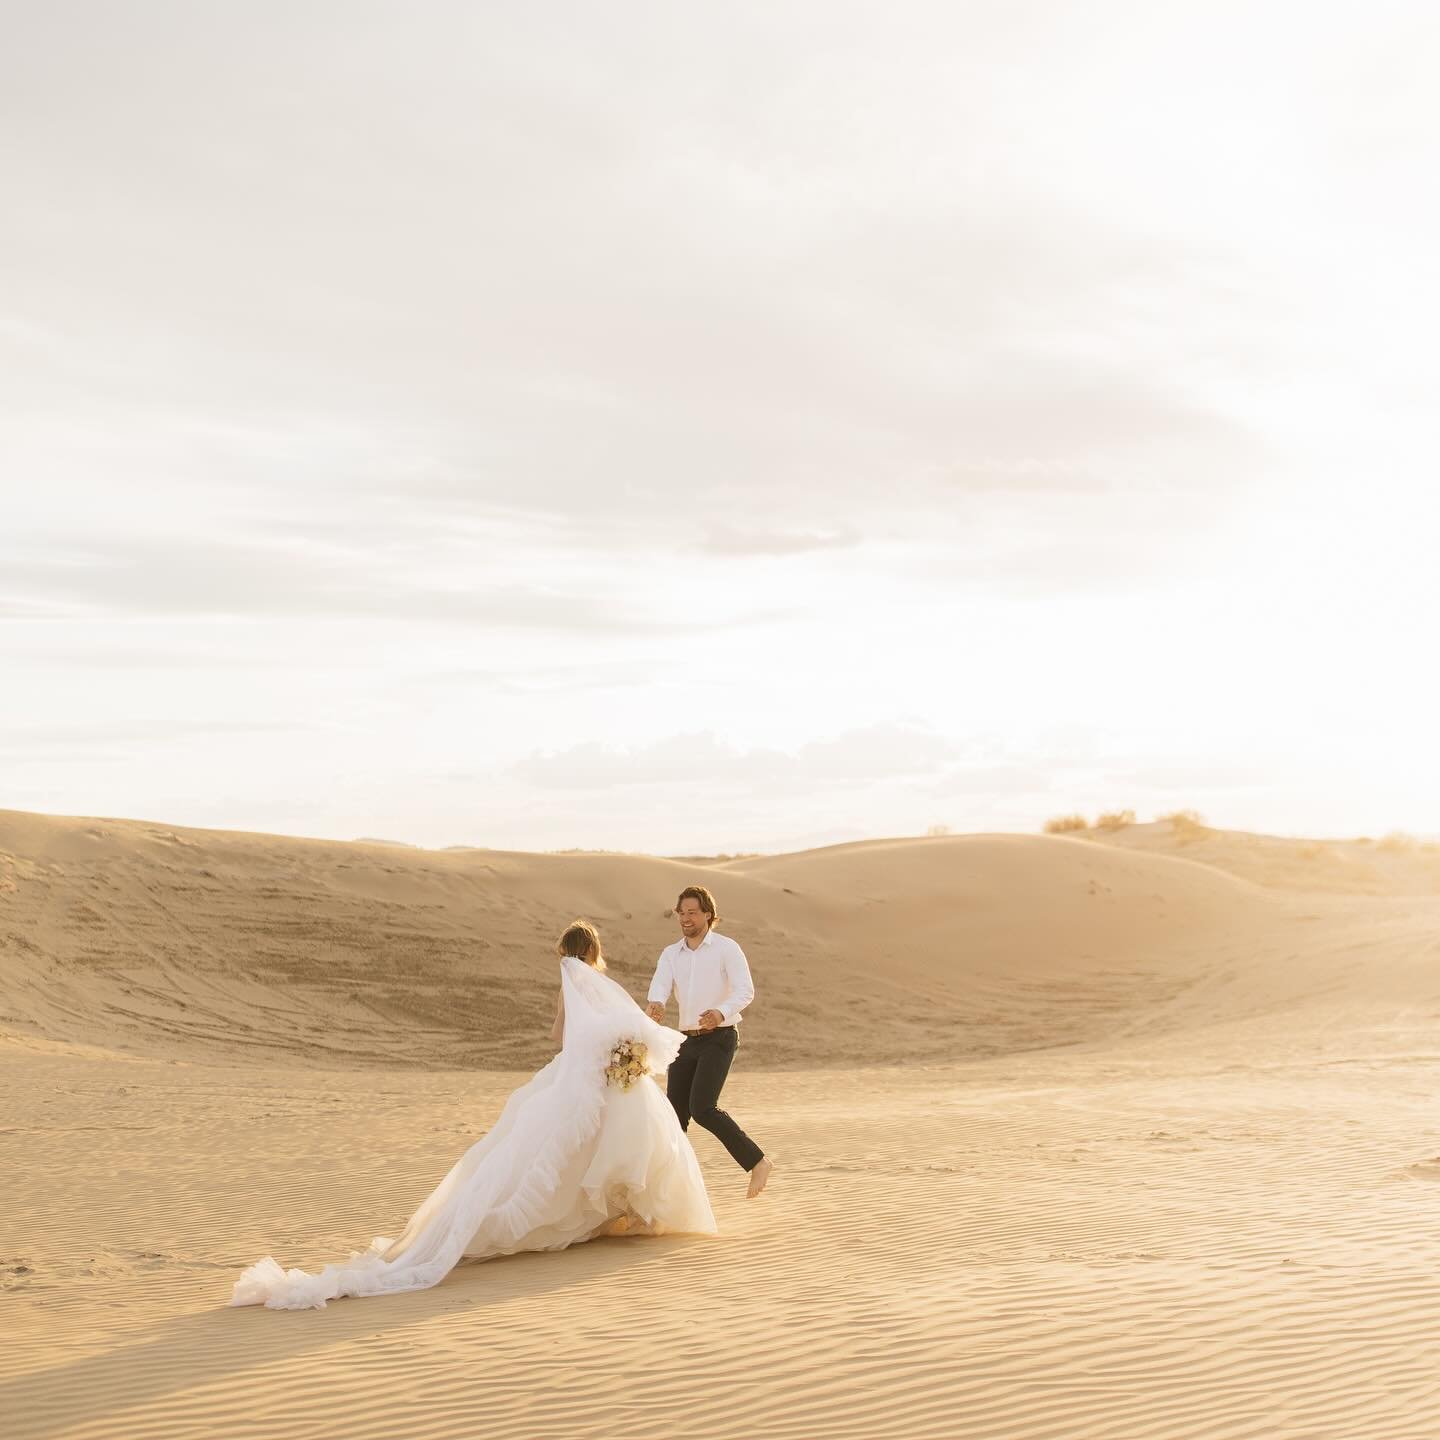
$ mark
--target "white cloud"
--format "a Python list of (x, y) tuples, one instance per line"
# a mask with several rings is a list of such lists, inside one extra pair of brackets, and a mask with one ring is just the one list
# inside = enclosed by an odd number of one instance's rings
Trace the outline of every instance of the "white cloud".
[(890, 725), (876, 725), (802, 745), (794, 754), (772, 749), (743, 750), (723, 743), (710, 733), (681, 734), (636, 749), (619, 749), (587, 742), (560, 752), (533, 754), (513, 767), (516, 776), (539, 787), (572, 790), (658, 785), (731, 786), (738, 782), (753, 788), (802, 794), (818, 784), (864, 785), (877, 780), (930, 774), (957, 752), (953, 742), (919, 728)]

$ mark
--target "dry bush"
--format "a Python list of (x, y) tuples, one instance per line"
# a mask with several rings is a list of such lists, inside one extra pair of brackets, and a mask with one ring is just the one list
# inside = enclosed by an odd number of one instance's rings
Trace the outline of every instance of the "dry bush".
[(1164, 821), (1187, 823), (1203, 826), (1205, 822), (1202, 815), (1194, 809), (1182, 809), (1157, 816), (1157, 820)]
[(1087, 831), (1089, 827), (1086, 818), (1078, 813), (1062, 816), (1054, 817), (1046, 821), (1043, 828), (1045, 834), (1062, 834)]
[(1095, 825), (1097, 829), (1107, 831), (1116, 831), (1136, 823), (1136, 816), (1133, 808), (1102, 813), (1096, 820)]
[[(725, 853), (705, 856), (695, 855), (664, 857), (675, 862), (702, 865), (719, 865), (735, 860), (751, 858), (759, 858), (762, 852), (739, 852), (732, 854)], [(632, 852), (571, 852), (575, 853), (634, 853)]]
[(1376, 848), (1387, 853), (1412, 853), (1417, 847), (1417, 842), (1413, 837), (1406, 833), (1394, 830), (1382, 838), (1378, 843)]
[(926, 837), (936, 837), (949, 836), (952, 832), (951, 827), (946, 824), (933, 824), (927, 828)]
[(1307, 860), (1317, 859), (1326, 853), (1326, 847), (1320, 843), (1313, 842), (1302, 845), (1298, 853), (1301, 858)]
[(1193, 843), (1214, 833), (1205, 823), (1201, 815), (1193, 809), (1184, 809), (1173, 812), (1158, 818), (1168, 821), (1177, 840), (1182, 844)]

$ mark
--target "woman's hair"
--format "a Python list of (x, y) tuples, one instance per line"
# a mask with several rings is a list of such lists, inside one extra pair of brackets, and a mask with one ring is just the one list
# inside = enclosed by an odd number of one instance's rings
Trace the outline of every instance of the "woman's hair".
[(594, 926), (586, 920), (576, 919), (564, 932), (557, 943), (557, 951), (560, 957), (571, 957), (579, 959), (602, 971), (606, 969), (600, 938)]
[(682, 904), (688, 897), (697, 900), (703, 913), (709, 917), (710, 926), (713, 927), (720, 922), (714, 899), (708, 889), (699, 885), (691, 885), (682, 890), (677, 898), (675, 908), (677, 912)]

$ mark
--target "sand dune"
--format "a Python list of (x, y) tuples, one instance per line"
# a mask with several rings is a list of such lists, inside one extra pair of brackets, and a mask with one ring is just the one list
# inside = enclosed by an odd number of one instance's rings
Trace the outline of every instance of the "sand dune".
[[(1419, 847), (1326, 890), (1306, 842), (1216, 833), (1185, 845), (1160, 826), (1092, 838), (976, 836), (873, 842), (703, 865), (647, 857), (426, 851), (0, 812), (0, 1157), (7, 1183), (0, 1247), (0, 1407), (6, 1435), (106, 1440), (143, 1436), (603, 1437), (680, 1431), (699, 1437), (963, 1437), (1141, 1440), (1429, 1436), (1437, 1386), (1429, 1314), (1437, 1254), (1440, 913)], [(462, 1268), (435, 1290), (293, 1314), (221, 1309), (237, 1269), (267, 1251), (311, 1265), (394, 1228), (546, 1049), (556, 929), (578, 912), (595, 918), (609, 941), (615, 974), (639, 993), (678, 886), (697, 875), (713, 886), (761, 987), (726, 1100), (782, 1164), (770, 1194), (751, 1204), (718, 1144), (695, 1137), (722, 1231), (717, 1239), (616, 1240)]]
[(1344, 839), (1296, 839), (1156, 821), (1107, 831), (1093, 830), (1088, 838), (1110, 846), (1152, 854), (1166, 854), (1223, 870), (1268, 888), (1306, 892), (1400, 897), (1440, 896), (1440, 843), (1422, 841), (1402, 834)]
[(639, 994), (673, 928), (668, 909), (680, 887), (698, 875), (718, 893), (725, 922), (766, 979), (745, 1031), (749, 1064), (765, 1067), (951, 1061), (1101, 1038), (1139, 1022), (1214, 973), (1233, 948), (1296, 924), (1293, 902), (1207, 864), (1063, 838), (1002, 835), (871, 842), (704, 866), (639, 856), (417, 850), (0, 812), (0, 866), (9, 883), (0, 931), (11, 975), (0, 1031), (167, 1058), (264, 1060), (336, 1065), (532, 1067), (546, 1058), (543, 1034), (555, 991), (552, 940), (577, 912), (600, 924), (614, 974)]

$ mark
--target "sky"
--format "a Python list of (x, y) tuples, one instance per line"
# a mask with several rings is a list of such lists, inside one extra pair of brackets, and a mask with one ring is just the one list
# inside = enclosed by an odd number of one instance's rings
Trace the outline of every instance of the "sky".
[(1434, 86), (1440, 19), (1426, 3), (1035, 3), (629, 3), (317, 0), (0, 1), (0, 808), (416, 844), (734, 854), (928, 831), (1033, 831), (1056, 813), (1193, 808), (1219, 825), (1311, 836), (1440, 832), (1435, 350), (1440, 327), (1440, 106)]

